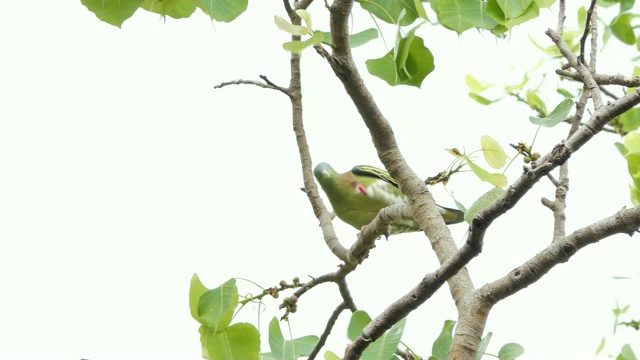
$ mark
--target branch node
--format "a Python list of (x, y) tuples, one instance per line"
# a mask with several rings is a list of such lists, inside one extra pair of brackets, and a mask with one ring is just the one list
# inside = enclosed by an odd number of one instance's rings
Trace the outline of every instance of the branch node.
[(552, 201), (544, 197), (542, 198), (541, 199), (541, 203), (546, 207), (553, 211), (554, 209), (555, 211), (555, 202)]

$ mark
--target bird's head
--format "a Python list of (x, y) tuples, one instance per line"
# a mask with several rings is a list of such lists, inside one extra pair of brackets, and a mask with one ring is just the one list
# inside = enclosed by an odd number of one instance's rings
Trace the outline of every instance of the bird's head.
[(327, 163), (323, 162), (319, 164), (314, 168), (314, 175), (318, 181), (329, 178), (336, 174), (335, 170)]

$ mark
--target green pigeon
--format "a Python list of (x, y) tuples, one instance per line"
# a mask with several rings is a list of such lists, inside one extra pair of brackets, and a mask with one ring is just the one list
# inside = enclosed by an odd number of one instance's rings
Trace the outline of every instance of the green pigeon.
[[(356, 166), (350, 171), (343, 173), (337, 173), (328, 163), (319, 163), (314, 170), (314, 175), (329, 199), (335, 213), (338, 218), (357, 229), (361, 229), (372, 221), (377, 215), (380, 210), (392, 204), (405, 202), (406, 198), (400, 190), (396, 181), (385, 171), (371, 166), (363, 165)], [(419, 226), (412, 220), (402, 220), (391, 223), (390, 234), (420, 231)], [(437, 206), (446, 224), (454, 224), (464, 221), (464, 212), (454, 209)]]

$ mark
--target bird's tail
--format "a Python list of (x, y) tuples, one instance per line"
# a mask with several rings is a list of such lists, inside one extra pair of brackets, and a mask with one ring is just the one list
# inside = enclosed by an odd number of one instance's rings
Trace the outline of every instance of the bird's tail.
[(444, 207), (438, 206), (440, 213), (444, 220), (446, 224), (455, 224), (464, 221), (464, 212), (457, 209), (448, 208)]

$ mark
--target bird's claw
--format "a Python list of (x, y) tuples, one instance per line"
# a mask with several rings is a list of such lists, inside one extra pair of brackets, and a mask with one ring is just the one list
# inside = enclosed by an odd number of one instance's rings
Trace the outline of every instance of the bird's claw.
[[(385, 229), (383, 233), (380, 235), (384, 235), (385, 239), (386, 241), (387, 239), (387, 242), (390, 235), (390, 231), (391, 227), (389, 224)], [(366, 224), (362, 226), (360, 231), (357, 236), (360, 238), (362, 233), (363, 233), (368, 226), (368, 224)], [(380, 239), (380, 236), (379, 236), (375, 239)]]

